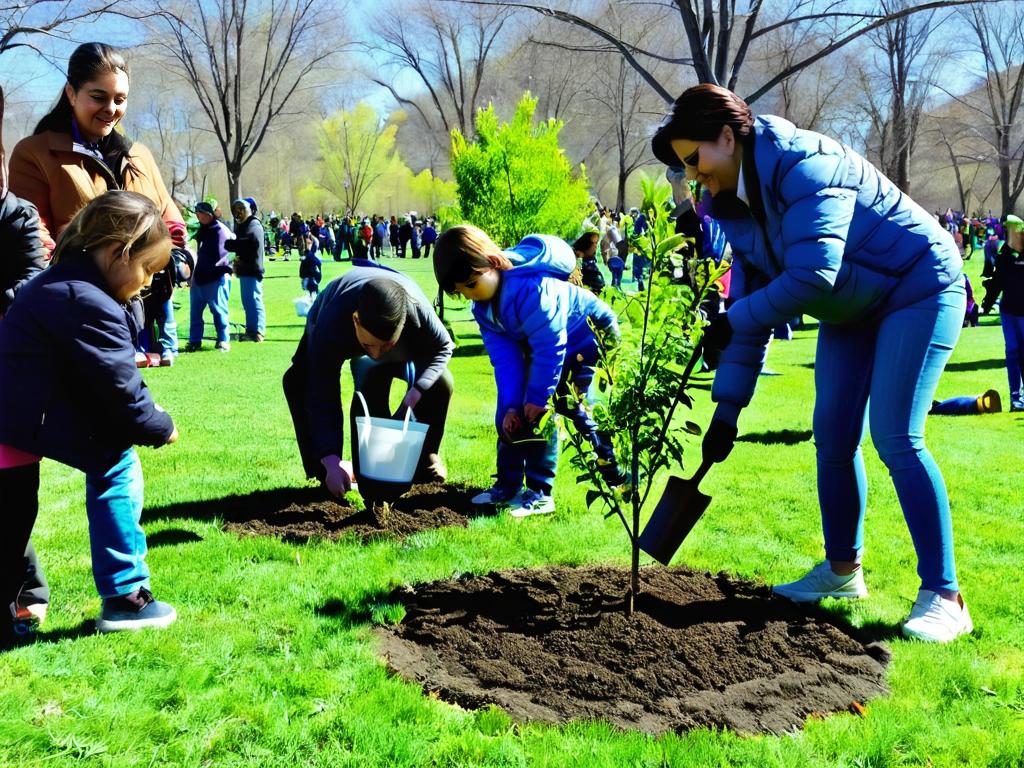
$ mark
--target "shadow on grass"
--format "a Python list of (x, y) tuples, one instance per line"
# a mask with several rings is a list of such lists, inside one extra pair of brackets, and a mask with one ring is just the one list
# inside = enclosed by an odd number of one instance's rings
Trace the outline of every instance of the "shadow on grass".
[(791, 430), (785, 429), (745, 434), (737, 439), (737, 442), (754, 443), (765, 445), (795, 445), (812, 439), (813, 433), (809, 430)]
[(468, 357), (479, 356), (485, 354), (485, 348), (483, 343), (469, 343), (465, 344), (462, 344), (456, 347), (453, 353), (453, 357)]
[(251, 510), (283, 509), (293, 504), (315, 504), (333, 499), (324, 488), (316, 486), (288, 487), (257, 491), (242, 495), (234, 494), (223, 498), (184, 502), (161, 507), (148, 508), (142, 512), (141, 522), (160, 520), (189, 519), (208, 521), (215, 519), (234, 520), (252, 519), (260, 513), (250, 514)]
[(1005, 359), (991, 359), (984, 360), (957, 362), (946, 363), (945, 371), (968, 372), (973, 371), (1003, 369), (1006, 365)]
[(0, 639), (0, 655), (18, 648), (41, 644), (49, 644), (56, 643), (66, 640), (74, 640), (96, 634), (95, 620), (89, 619), (76, 626), (65, 629), (39, 632), (24, 640), (12, 640), (8, 638)]
[(376, 625), (384, 622), (384, 612), (398, 608), (401, 604), (395, 598), (395, 592), (391, 590), (380, 590), (364, 594), (359, 599), (349, 602), (336, 598), (328, 599), (321, 605), (314, 608), (314, 614), (318, 617), (335, 621), (347, 628), (359, 625)]
[(152, 548), (164, 546), (173, 546), (181, 544), (203, 541), (202, 537), (191, 531), (186, 529), (168, 529), (147, 535), (146, 539), (148, 547)]

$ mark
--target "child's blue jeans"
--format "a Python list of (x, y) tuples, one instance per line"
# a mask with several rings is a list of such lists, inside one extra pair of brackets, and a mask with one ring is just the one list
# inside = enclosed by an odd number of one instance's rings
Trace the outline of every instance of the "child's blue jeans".
[(1005, 313), (1000, 307), (1000, 319), (1004, 337), (1006, 365), (1010, 395), (1014, 404), (1020, 404), (1022, 397), (1022, 370), (1024, 370), (1024, 316)]
[[(582, 393), (585, 397), (593, 378), (595, 365), (599, 358), (599, 348), (596, 338), (592, 337), (584, 347), (567, 350), (560, 380), (555, 393), (556, 413), (571, 418), (577, 431), (587, 436), (601, 459), (614, 460), (613, 446), (609, 437), (600, 433), (590, 414), (578, 403), (575, 393)], [(497, 442), (497, 486), (514, 492), (523, 486), (524, 479), (528, 488), (550, 495), (553, 486), (558, 462), (559, 444), (557, 431), (553, 431), (547, 440), (528, 441), (512, 444), (500, 438)], [(502, 421), (509, 405), (499, 403), (495, 424), (500, 436), (503, 432)]]
[(924, 444), (925, 421), (940, 375), (959, 337), (966, 301), (963, 279), (941, 292), (860, 327), (839, 327), (821, 323), (815, 365), (816, 399), (813, 428), (817, 451), (818, 487), (827, 559), (852, 562), (861, 559), (867, 486), (861, 448), (867, 410), (873, 442), (892, 479), (916, 550), (923, 589), (958, 591), (948, 495), (940, 470)]
[(230, 337), (229, 316), (230, 275), (224, 274), (217, 280), (202, 284), (193, 283), (190, 290), (190, 315), (189, 344), (198, 345), (202, 342), (204, 331), (204, 322), (203, 315), (205, 308), (209, 307), (215, 327), (218, 342), (228, 342)]
[(86, 511), (88, 517), (93, 576), (99, 595), (106, 598), (128, 594), (149, 584), (149, 571), (145, 561), (147, 550), (145, 534), (139, 524), (143, 506), (143, 478), (141, 464), (134, 449), (130, 448), (117, 457), (109, 469), (104, 472), (86, 474)]
[(157, 319), (160, 346), (161, 352), (176, 355), (178, 352), (178, 343), (177, 324), (174, 313), (173, 300), (169, 298), (158, 314)]
[(266, 328), (265, 311), (262, 292), (262, 281), (255, 277), (239, 276), (242, 305), (245, 313), (245, 322), (246, 332), (251, 335), (257, 333), (264, 335)]

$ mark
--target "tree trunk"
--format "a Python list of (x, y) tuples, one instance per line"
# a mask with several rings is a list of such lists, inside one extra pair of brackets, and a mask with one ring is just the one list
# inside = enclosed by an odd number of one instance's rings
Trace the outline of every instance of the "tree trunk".
[(242, 168), (240, 164), (234, 162), (227, 165), (229, 197), (229, 204), (240, 197), (240, 180)]
[(617, 186), (615, 210), (625, 210), (626, 198), (626, 187), (628, 179), (628, 174), (620, 167), (617, 177)]

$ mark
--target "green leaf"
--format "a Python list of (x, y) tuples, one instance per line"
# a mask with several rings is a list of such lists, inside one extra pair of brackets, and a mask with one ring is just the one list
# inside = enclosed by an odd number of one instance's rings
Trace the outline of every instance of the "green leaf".
[(683, 426), (683, 429), (690, 434), (698, 436), (702, 435), (702, 428), (694, 422), (690, 421), (686, 421)]
[(591, 489), (586, 492), (586, 505), (588, 509), (592, 506), (595, 501), (601, 499), (601, 492), (593, 489)]
[(676, 250), (687, 240), (690, 239), (681, 234), (675, 234), (658, 243), (656, 254), (659, 257)]

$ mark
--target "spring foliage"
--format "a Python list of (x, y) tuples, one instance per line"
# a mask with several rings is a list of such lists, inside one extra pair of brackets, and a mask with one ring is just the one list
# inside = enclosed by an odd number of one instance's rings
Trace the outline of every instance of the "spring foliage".
[(501, 246), (511, 246), (529, 233), (545, 233), (571, 239), (578, 234), (580, 223), (588, 212), (590, 193), (584, 167), (574, 168), (557, 142), (564, 123), (553, 119), (534, 123), (537, 100), (527, 92), (520, 101), (510, 122), (500, 123), (492, 105), (478, 111), (475, 120), (476, 139), (469, 143), (458, 130), (453, 130), (451, 166), (457, 187), (458, 202), (462, 219), (483, 229)]
[(641, 177), (643, 200), (641, 208), (650, 223), (646, 234), (630, 237), (630, 250), (644, 255), (652, 267), (646, 290), (630, 295), (608, 288), (601, 295), (618, 314), (622, 338), (616, 346), (604, 346), (593, 380), (600, 397), (591, 412), (601, 431), (613, 436), (618, 464), (628, 472), (631, 495), (625, 500), (620, 490), (609, 488), (597, 467), (597, 457), (590, 443), (566, 420), (571, 463), (581, 483), (588, 485), (587, 504), (601, 503), (609, 515), (619, 516), (632, 546), (632, 597), (638, 593), (640, 514), (661, 471), (682, 465), (686, 436), (700, 434), (701, 428), (692, 422), (677, 418), (679, 405), (692, 408), (691, 383), (687, 367), (702, 335), (704, 320), (699, 307), (729, 264), (696, 258), (693, 240), (675, 233), (667, 215), (672, 191), (666, 183)]

